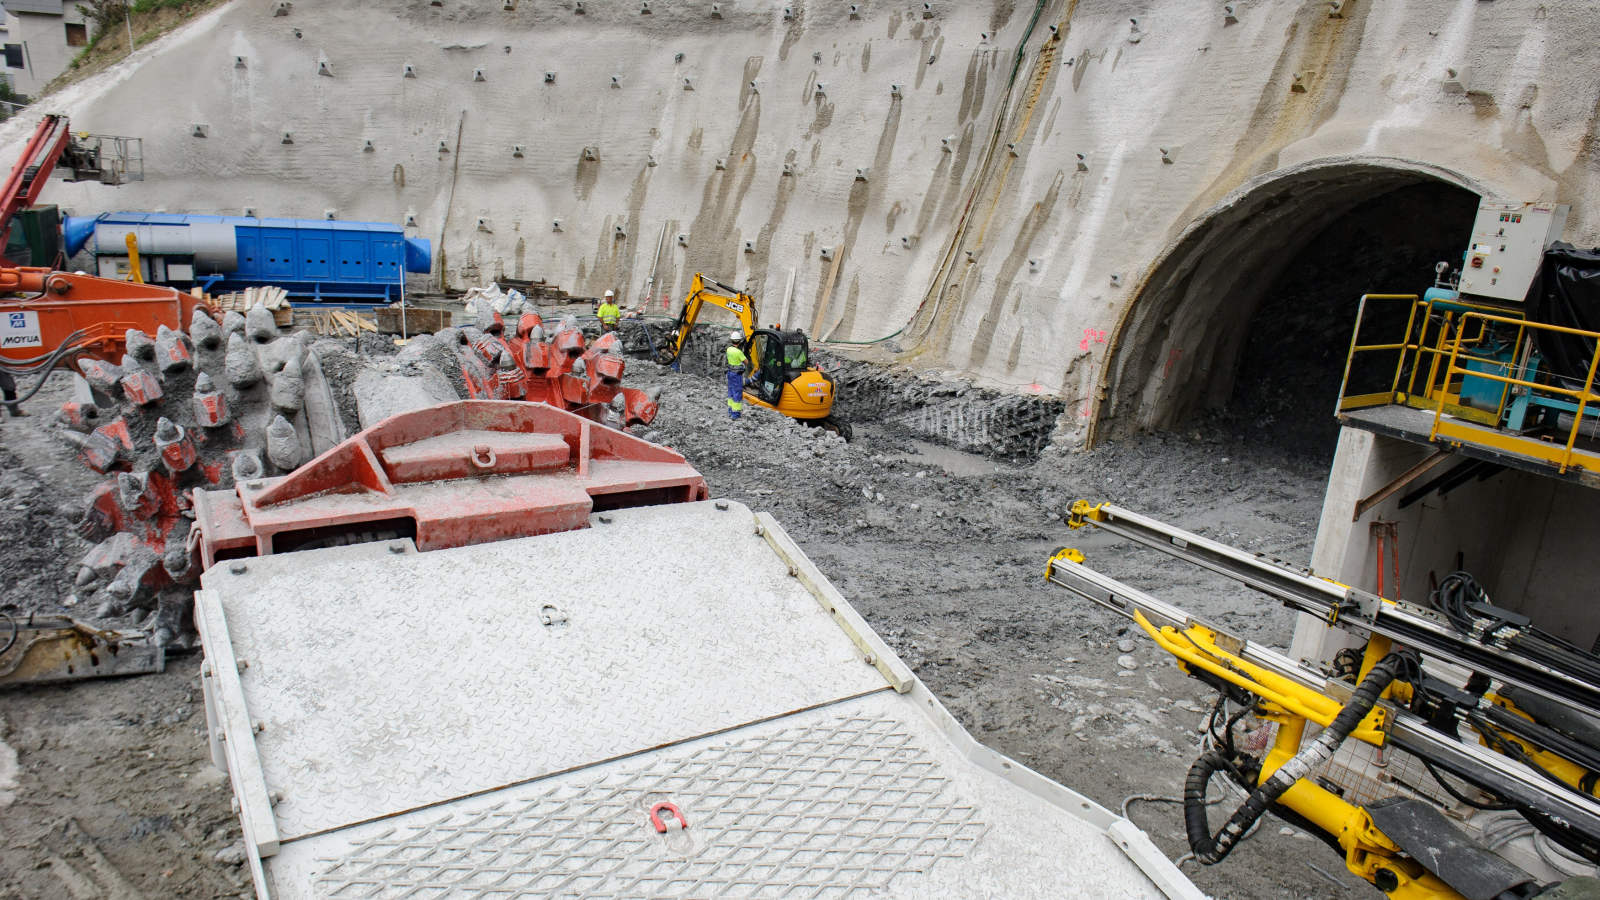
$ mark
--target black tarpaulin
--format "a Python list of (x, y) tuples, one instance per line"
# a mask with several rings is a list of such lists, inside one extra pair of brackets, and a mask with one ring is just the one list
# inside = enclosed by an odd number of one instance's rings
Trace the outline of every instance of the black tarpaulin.
[[(1527, 314), (1530, 321), (1600, 333), (1600, 248), (1585, 250), (1557, 241), (1546, 250), (1539, 272), (1527, 294)], [(1595, 340), (1586, 337), (1535, 330), (1535, 344), (1543, 358), (1545, 371), (1581, 386), (1585, 379), (1595, 350)]]

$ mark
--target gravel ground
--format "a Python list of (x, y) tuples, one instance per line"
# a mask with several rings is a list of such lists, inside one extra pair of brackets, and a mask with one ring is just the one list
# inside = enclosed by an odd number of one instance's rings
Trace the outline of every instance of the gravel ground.
[[(243, 847), (225, 776), (209, 764), (198, 675), (199, 654), (171, 657), (163, 674), (0, 692), (0, 898), (250, 897), (247, 872), (230, 862)], [(0, 578), (5, 582), (0, 611), (15, 615), (30, 610), (88, 616), (91, 610), (69, 606), (76, 563), (88, 547), (72, 525), (81, 511), (79, 502), (102, 478), (81, 465), (49, 424), (55, 408), (70, 396), (70, 377), (58, 371), (28, 407), (28, 417), (0, 421)], [(105, 625), (128, 627), (153, 614), (141, 612)]]
[[(1220, 420), (1193, 433), (1153, 435), (1080, 454), (1046, 454), (1020, 466), (930, 445), (871, 422), (857, 422), (854, 444), (759, 409), (731, 423), (717, 382), (630, 359), (628, 385), (664, 389), (663, 412), (647, 434), (682, 451), (706, 476), (714, 493), (772, 513), (976, 737), (1115, 810), (1133, 793), (1177, 797), (1209, 696), (1123, 621), (1043, 583), (1044, 560), (1059, 545), (1078, 545), (1093, 566), (1184, 605), (1253, 639), (1284, 644), (1292, 626), (1289, 616), (1221, 581), (1094, 534), (1070, 534), (1061, 517), (1074, 498), (1109, 499), (1219, 539), (1302, 563), (1308, 559), (1326, 473), (1326, 459), (1275, 450), (1228, 437)], [(224, 779), (209, 766), (193, 655), (172, 661), (163, 675), (0, 694), (0, 897), (114, 896), (116, 878), (149, 896), (215, 897), (248, 890), (232, 849), (238, 836)], [(52, 399), (41, 394), (30, 418), (0, 423), (0, 573), (13, 588), (6, 601), (36, 607), (71, 583), (59, 564), (83, 552), (57, 506), (94, 483), (42, 427)], [(1323, 845), (1270, 819), (1220, 867), (1185, 867), (1205, 891), (1219, 897), (1374, 897)], [(1178, 806), (1136, 802), (1128, 812), (1173, 858), (1185, 852)], [(7, 747), (16, 754), (15, 788), (7, 787)]]
[[(1290, 613), (1222, 579), (1103, 535), (1070, 532), (1062, 518), (1074, 499), (1109, 500), (1242, 548), (1308, 564), (1329, 463), (1325, 455), (1280, 450), (1230, 437), (1221, 418), (1183, 434), (1154, 434), (1081, 453), (1046, 452), (1030, 465), (1015, 465), (930, 444), (860, 421), (853, 444), (759, 408), (730, 422), (717, 383), (630, 360), (628, 384), (639, 387), (659, 384), (670, 399), (651, 433), (681, 451), (706, 475), (714, 496), (730, 497), (773, 514), (889, 643), (979, 739), (1116, 810), (1135, 793), (1178, 797), (1212, 696), (1120, 617), (1070, 597), (1041, 578), (1047, 556), (1065, 544), (1084, 550), (1090, 564), (1254, 640), (1286, 647), (1294, 624)], [(1217, 897), (1368, 897), (1377, 895), (1321, 844), (1271, 818), (1220, 867), (1184, 866), (1202, 889)], [(1174, 859), (1187, 851), (1178, 805), (1134, 803), (1128, 813)]]

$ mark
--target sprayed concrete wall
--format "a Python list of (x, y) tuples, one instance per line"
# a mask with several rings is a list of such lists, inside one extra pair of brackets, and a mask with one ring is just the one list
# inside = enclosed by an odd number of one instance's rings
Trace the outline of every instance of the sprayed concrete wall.
[[(1499, 198), (1572, 202), (1568, 239), (1595, 241), (1600, 217), (1583, 203), (1600, 175), (1600, 12), (1545, 0), (1358, 0), (1302, 2), (1180, 0), (1050, 0), (1036, 7), (1007, 0), (849, 3), (655, 0), (574, 0), (411, 0), (382, 9), (348, 0), (292, 3), (237, 0), (48, 102), (87, 129), (144, 136), (148, 182), (121, 188), (57, 185), (46, 198), (85, 214), (113, 208), (154, 208), (406, 221), (436, 243), (440, 276), (457, 286), (501, 276), (550, 279), (582, 294), (614, 287), (627, 298), (678, 296), (695, 270), (758, 293), (763, 315), (829, 338), (878, 342), (882, 358), (972, 374), (981, 385), (1060, 398), (1067, 442), (1172, 421), (1212, 400), (1233, 370), (1247, 319), (1282, 262), (1346, 210), (1396, 187), (1433, 179)], [(18, 147), (29, 122), (0, 128), (3, 146)]]

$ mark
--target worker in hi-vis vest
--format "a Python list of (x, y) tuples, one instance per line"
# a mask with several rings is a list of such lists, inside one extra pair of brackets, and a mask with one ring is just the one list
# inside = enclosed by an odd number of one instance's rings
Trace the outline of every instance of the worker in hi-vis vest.
[(620, 317), (620, 309), (616, 303), (613, 291), (607, 290), (601, 303), (596, 310), (601, 326), (602, 333), (617, 331)]
[(726, 354), (728, 397), (727, 401), (730, 418), (736, 420), (740, 418), (743, 407), (742, 399), (745, 367), (747, 363), (747, 358), (741, 348), (741, 340), (737, 334), (729, 338)]

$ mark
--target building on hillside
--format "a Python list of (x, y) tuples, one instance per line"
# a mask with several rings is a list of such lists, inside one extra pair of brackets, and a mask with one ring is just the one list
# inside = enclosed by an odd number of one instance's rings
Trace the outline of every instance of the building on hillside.
[(51, 80), (65, 70), (75, 57), (90, 42), (92, 26), (74, 0), (0, 0), (4, 15), (4, 73), (17, 93), (32, 98)]

